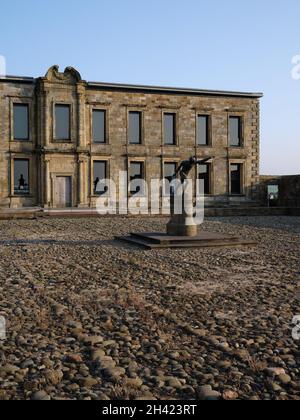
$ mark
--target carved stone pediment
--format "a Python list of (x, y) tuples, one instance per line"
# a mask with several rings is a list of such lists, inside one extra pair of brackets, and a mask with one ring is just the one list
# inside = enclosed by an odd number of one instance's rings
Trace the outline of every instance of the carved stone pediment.
[(81, 75), (80, 74), (77, 70), (72, 67), (67, 67), (64, 71), (63, 73), (59, 71), (59, 66), (57, 65), (53, 65), (47, 72), (45, 77), (49, 82), (58, 83), (71, 84), (75, 84), (81, 81), (82, 81)]

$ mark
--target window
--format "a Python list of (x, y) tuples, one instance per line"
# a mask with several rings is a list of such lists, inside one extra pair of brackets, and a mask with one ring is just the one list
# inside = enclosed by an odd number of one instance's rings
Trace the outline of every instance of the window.
[[(164, 163), (164, 180), (169, 181), (167, 182), (171, 183), (175, 176), (177, 168), (177, 163), (173, 162), (166, 162), (168, 163)], [(165, 183), (164, 186), (164, 194), (166, 195), (170, 194), (170, 189), (168, 185), (168, 184)]]
[(203, 182), (200, 182), (199, 189), (199, 193), (207, 195), (211, 194), (211, 164), (202, 164), (197, 166), (198, 175), (197, 173), (197, 175), (199, 180), (203, 180), (204, 184), (204, 191), (202, 191)]
[(17, 140), (28, 140), (29, 138), (29, 106), (26, 104), (14, 104), (13, 107), (13, 119), (14, 139)]
[(102, 195), (107, 192), (107, 188), (105, 185), (101, 185), (101, 181), (107, 179), (107, 162), (105, 161), (94, 161), (93, 164), (93, 177), (94, 195)]
[(142, 116), (141, 112), (129, 112), (129, 143), (132, 144), (141, 144), (141, 126)]
[(30, 190), (29, 183), (29, 160), (25, 159), (15, 159), (14, 162), (14, 194), (23, 195), (29, 194)]
[(164, 141), (166, 145), (176, 145), (176, 114), (172, 113), (167, 113), (165, 114), (164, 115)]
[(130, 165), (130, 195), (134, 195), (139, 193), (144, 194), (143, 183), (142, 185), (141, 180), (144, 180), (144, 163), (142, 162), (131, 162)]
[(209, 145), (209, 118), (211, 118), (207, 115), (200, 115), (198, 116), (197, 127), (197, 145), (201, 146), (205, 146)]
[(230, 117), (229, 120), (230, 141), (230, 146), (235, 147), (240, 147), (242, 144), (242, 118), (240, 117)]
[(56, 105), (55, 108), (55, 139), (58, 140), (70, 140), (70, 106), (68, 105)]
[(100, 110), (93, 110), (93, 142), (96, 143), (106, 143), (106, 111)]
[(267, 189), (268, 193), (268, 206), (271, 207), (275, 207), (278, 205), (279, 197), (279, 191), (280, 193), (279, 186), (277, 185), (268, 185)]
[(240, 164), (232, 164), (230, 165), (231, 185), (231, 194), (234, 195), (240, 195), (242, 192), (242, 181), (241, 183), (242, 165)]

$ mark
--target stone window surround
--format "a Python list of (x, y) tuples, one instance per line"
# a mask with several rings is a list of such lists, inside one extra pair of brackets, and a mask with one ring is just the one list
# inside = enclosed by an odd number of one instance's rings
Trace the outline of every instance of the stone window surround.
[[(89, 117), (90, 137), (90, 144), (96, 145), (98, 146), (105, 145), (109, 145), (110, 143), (110, 115), (109, 117), (110, 110), (109, 106), (106, 105), (104, 106), (100, 104), (94, 103), (90, 105)], [(104, 111), (105, 113), (105, 142), (103, 143), (98, 142), (94, 142), (93, 135), (93, 111)]]
[[(132, 106), (126, 106), (126, 130), (127, 146), (138, 146), (145, 145), (145, 110), (140, 107)], [(140, 143), (130, 143), (129, 134), (129, 126), (130, 122), (129, 120), (131, 111), (132, 112), (136, 112), (140, 113), (140, 118), (141, 124), (140, 131)]]
[[(227, 133), (228, 140), (227, 138), (228, 146), (229, 148), (234, 149), (241, 149), (245, 148), (245, 112), (236, 112), (226, 111), (228, 112), (227, 119), (227, 129), (228, 135)], [(232, 117), (239, 117), (241, 120), (241, 132), (242, 136), (241, 143), (239, 146), (234, 146), (230, 144), (230, 118)]]
[[(33, 193), (32, 195), (33, 187), (33, 186), (36, 180), (34, 176), (34, 170), (33, 172), (34, 165), (33, 163), (35, 159), (34, 155), (30, 155), (25, 153), (12, 153), (10, 157), (10, 198), (33, 198)], [(14, 166), (15, 160), (28, 160), (29, 164), (29, 193), (27, 194), (15, 194), (14, 189)]]
[[(196, 114), (195, 118), (196, 120), (195, 139), (196, 148), (212, 148), (213, 146), (213, 113), (211, 112), (205, 111), (201, 111), (201, 109), (197, 110), (196, 109)], [(198, 144), (198, 122), (199, 124), (198, 117), (202, 116), (207, 116), (208, 118), (208, 144), (204, 145)]]
[[(57, 101), (53, 101), (53, 110), (52, 141), (56, 143), (73, 143), (74, 133), (74, 104), (70, 102)], [(110, 106), (94, 103), (89, 105), (90, 109), (90, 138), (91, 144), (100, 145), (110, 145)], [(127, 126), (126, 129), (127, 146), (136, 146), (145, 145), (145, 116), (146, 110), (136, 106), (128, 106), (127, 104), (126, 117)], [(162, 147), (174, 147), (178, 148), (180, 145), (179, 141), (181, 136), (179, 134), (180, 130), (180, 111), (176, 108), (163, 108), (161, 113), (162, 121)], [(199, 109), (197, 109), (195, 113), (195, 146), (200, 149), (213, 147), (213, 112)], [(228, 146), (232, 149), (243, 149), (245, 146), (245, 111), (241, 112), (229, 111), (227, 110), (227, 120), (228, 130), (227, 128)], [(70, 107), (70, 132), (71, 138), (64, 140), (55, 139), (55, 105), (66, 105)], [(106, 143), (94, 143), (92, 137), (92, 130), (93, 110), (105, 111), (106, 115), (105, 123), (106, 139)], [(139, 112), (141, 115), (141, 144), (131, 144), (129, 141), (129, 112)], [(165, 144), (164, 139), (164, 114), (175, 114), (175, 119), (176, 131), (175, 135), (176, 139), (176, 145)], [(242, 126), (242, 141), (240, 146), (230, 146), (230, 123), (229, 121), (230, 117), (240, 117)], [(18, 97), (11, 103), (11, 141), (32, 142), (33, 132), (30, 128), (30, 140), (13, 140), (13, 104), (23, 103), (29, 105), (29, 114), (30, 126), (34, 127), (34, 117), (31, 104), (32, 99), (30, 98), (23, 99)], [(208, 128), (209, 141), (208, 145), (199, 145), (197, 141), (198, 121), (198, 117), (203, 115), (204, 116), (208, 116), (209, 127)]]
[(111, 158), (106, 157), (108, 156), (97, 155), (93, 155), (91, 158), (90, 165), (90, 175), (91, 173), (90, 180), (90, 197), (93, 198), (99, 198), (99, 195), (95, 194), (94, 193), (94, 181), (93, 177), (94, 171), (94, 162), (97, 161), (101, 161), (106, 162), (106, 175), (109, 180), (110, 178), (110, 174), (111, 168), (110, 170), (111, 164)]
[[(10, 100), (9, 109), (10, 107), (10, 141), (12, 142), (29, 143), (33, 143), (34, 139), (34, 114), (33, 110), (34, 106), (34, 100), (30, 97), (13, 97), (13, 96), (9, 98)], [(15, 139), (14, 136), (14, 105), (18, 105), (20, 104), (27, 105), (28, 107), (28, 130), (29, 138), (27, 139)]]
[[(147, 166), (146, 161), (147, 161), (146, 157), (131, 157), (127, 159), (127, 165), (128, 183), (128, 197), (134, 197), (134, 195), (131, 195), (130, 190), (129, 192), (130, 174), (130, 166), (131, 162), (134, 163), (143, 163), (143, 178), (146, 182), (147, 180)], [(145, 197), (145, 196), (146, 195), (142, 196)]]
[[(229, 165), (228, 170), (229, 171), (228, 176), (228, 180), (229, 184), (228, 186), (229, 196), (232, 197), (238, 197), (245, 196), (246, 192), (245, 190), (246, 180), (246, 165), (247, 163), (245, 159), (229, 159), (228, 164)], [(231, 194), (231, 165), (233, 165), (234, 164), (241, 164), (241, 194)]]
[[(73, 143), (75, 138), (74, 128), (77, 127), (77, 124), (73, 124), (77, 122), (77, 118), (75, 121), (74, 105), (72, 102), (68, 101), (56, 101), (56, 100), (52, 102), (52, 126), (51, 141), (54, 143)], [(69, 130), (70, 138), (68, 139), (56, 139), (56, 123), (55, 112), (56, 106), (69, 106), (70, 111), (69, 118)]]
[[(161, 163), (161, 180), (164, 180), (164, 168), (166, 163), (175, 163), (176, 165), (176, 170), (177, 170), (179, 165), (181, 161), (180, 158), (162, 158)], [(169, 195), (165, 193), (165, 188), (163, 188), (160, 195), (163, 197), (165, 197)]]
[[(161, 114), (161, 118), (162, 138), (162, 147), (171, 148), (177, 147), (177, 149), (180, 145), (180, 138), (179, 134), (180, 130), (180, 123), (179, 112), (178, 108), (162, 108)], [(165, 114), (174, 114), (175, 116), (175, 144), (166, 144), (165, 141), (165, 133), (164, 118)]]

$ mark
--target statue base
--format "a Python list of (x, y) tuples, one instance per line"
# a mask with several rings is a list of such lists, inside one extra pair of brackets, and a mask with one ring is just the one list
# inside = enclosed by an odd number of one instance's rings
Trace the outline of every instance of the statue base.
[(192, 219), (183, 215), (173, 215), (171, 219), (167, 225), (167, 234), (172, 235), (179, 236), (194, 237), (198, 235), (199, 226), (193, 223)]
[(116, 237), (117, 240), (124, 241), (145, 249), (157, 249), (180, 248), (198, 248), (221, 247), (240, 247), (257, 245), (257, 242), (249, 240), (243, 240), (237, 237), (203, 231), (195, 236), (171, 235), (167, 233), (131, 233), (131, 235), (126, 237)]
[(167, 225), (167, 234), (171, 235), (189, 237), (194, 237), (198, 235), (198, 230), (200, 226), (195, 223), (194, 214), (194, 210), (192, 198), (185, 206), (185, 197), (183, 193), (181, 199), (182, 200), (181, 207), (181, 213), (176, 214), (175, 209), (175, 197), (173, 192), (170, 198), (170, 207), (171, 217), (169, 222)]
[(122, 237), (116, 237), (116, 239), (127, 242), (146, 249), (181, 248), (194, 248), (217, 247), (235, 247), (252, 246), (258, 243), (250, 240), (243, 240), (237, 237), (221, 234), (202, 231), (198, 233), (199, 227), (195, 222), (193, 211), (194, 211), (192, 202), (189, 206), (184, 206), (184, 198), (182, 202), (183, 213), (179, 215), (175, 214), (174, 195), (171, 195), (171, 218), (166, 227), (167, 233), (131, 233), (130, 236)]

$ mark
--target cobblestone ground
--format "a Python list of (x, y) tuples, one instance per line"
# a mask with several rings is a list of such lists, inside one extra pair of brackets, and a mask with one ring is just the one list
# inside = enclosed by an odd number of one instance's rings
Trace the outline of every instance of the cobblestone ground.
[(208, 220), (203, 228), (210, 231), (237, 234), (241, 237), (257, 240), (260, 244), (256, 248), (146, 251), (113, 240), (113, 236), (136, 231), (161, 231), (166, 223), (164, 219), (91, 218), (81, 219), (42, 219), (35, 221), (0, 221), (0, 314), (7, 319), (7, 338), (0, 342), (0, 399), (202, 399), (300, 399), (299, 342), (292, 339), (292, 318), (300, 313), (299, 289), (300, 273), (300, 218), (272, 217), (267, 218), (233, 218)]

